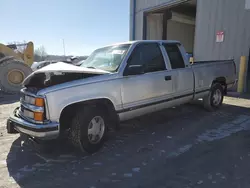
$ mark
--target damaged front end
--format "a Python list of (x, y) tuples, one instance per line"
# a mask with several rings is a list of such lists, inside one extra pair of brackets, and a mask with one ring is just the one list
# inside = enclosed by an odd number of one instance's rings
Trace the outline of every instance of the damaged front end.
[(42, 139), (53, 139), (58, 137), (59, 135), (59, 124), (60, 123), (51, 121), (48, 118), (47, 110), (46, 105), (46, 98), (42, 96), (37, 95), (32, 92), (28, 91), (29, 90), (25, 88), (21, 90), (20, 106), (16, 108), (7, 121), (7, 132), (9, 133), (13, 133), (20, 132), (20, 133), (28, 135), (28, 136), (37, 138)]
[(26, 78), (23, 84), (25, 88), (21, 90), (20, 107), (17, 108), (9, 118), (7, 122), (7, 129), (8, 133), (14, 133), (18, 132), (29, 135), (29, 136), (41, 139), (53, 139), (58, 137), (60, 133), (59, 130), (59, 122), (51, 120), (48, 113), (48, 106), (45, 95), (39, 95), (39, 91), (45, 88), (64, 83), (82, 79), (110, 73), (105, 71), (93, 69), (88, 68), (78, 67), (64, 63), (57, 63), (55, 64), (49, 65), (32, 73), (31, 75)]
[(39, 90), (52, 86), (76, 80), (92, 77), (109, 73), (109, 72), (101, 70), (94, 69), (81, 67), (77, 67), (66, 63), (61, 62), (57, 62), (59, 63), (52, 64), (45, 67), (34, 72), (29, 76), (28, 76), (24, 82), (24, 86), (27, 88), (35, 88)]
[(82, 73), (63, 73), (65, 72), (52, 73), (48, 72), (50, 73), (39, 73), (35, 74), (28, 80), (24, 83), (24, 86), (27, 88), (36, 88), (37, 91), (45, 88), (60, 84), (76, 80), (78, 80), (95, 76), (98, 76), (94, 74)]

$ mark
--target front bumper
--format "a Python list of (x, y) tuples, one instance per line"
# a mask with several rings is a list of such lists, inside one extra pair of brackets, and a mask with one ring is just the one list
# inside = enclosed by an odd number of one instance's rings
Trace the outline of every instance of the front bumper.
[(39, 138), (39, 139), (48, 140), (57, 138), (59, 135), (59, 123), (53, 123), (51, 122), (47, 124), (37, 124), (31, 123), (23, 119), (18, 115), (17, 110), (19, 109), (16, 109), (13, 114), (14, 115), (11, 115), (7, 121), (7, 130), (15, 130), (21, 133), (23, 133), (32, 137)]

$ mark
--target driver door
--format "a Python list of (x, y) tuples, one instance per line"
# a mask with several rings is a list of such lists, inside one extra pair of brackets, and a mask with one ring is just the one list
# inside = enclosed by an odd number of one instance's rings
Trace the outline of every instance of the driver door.
[[(150, 42), (148, 43), (141, 43), (136, 46), (127, 62), (127, 66), (124, 71), (124, 78), (123, 76), (121, 91), (123, 107), (123, 111), (124, 113), (128, 112), (127, 116), (120, 116), (121, 119), (127, 119), (141, 115), (142, 115), (150, 111), (154, 111), (157, 107), (157, 105), (161, 105), (163, 101), (169, 98), (173, 91), (173, 87), (172, 72), (167, 70), (165, 62), (162, 53), (161, 49), (158, 43), (154, 42)], [(142, 73), (135, 74), (131, 74), (127, 71), (130, 66), (142, 66), (143, 68)]]

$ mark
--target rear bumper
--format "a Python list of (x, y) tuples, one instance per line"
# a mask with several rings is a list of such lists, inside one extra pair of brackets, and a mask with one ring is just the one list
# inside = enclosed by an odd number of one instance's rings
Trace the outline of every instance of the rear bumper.
[(21, 133), (23, 133), (32, 137), (33, 137), (46, 140), (54, 139), (58, 137), (59, 135), (59, 123), (51, 123), (53, 122), (46, 124), (37, 124), (31, 123), (25, 120), (18, 116), (16, 112), (19, 109), (16, 109), (13, 114), (14, 115), (11, 115), (7, 121), (7, 130), (13, 130), (13, 129)]

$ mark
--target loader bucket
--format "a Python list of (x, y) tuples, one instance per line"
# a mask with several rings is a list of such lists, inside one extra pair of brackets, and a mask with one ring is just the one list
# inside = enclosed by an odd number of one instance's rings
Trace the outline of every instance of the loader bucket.
[(23, 54), (23, 59), (26, 65), (27, 64), (29, 66), (31, 66), (33, 64), (34, 60), (34, 46), (33, 42), (29, 42), (28, 41), (27, 46)]

